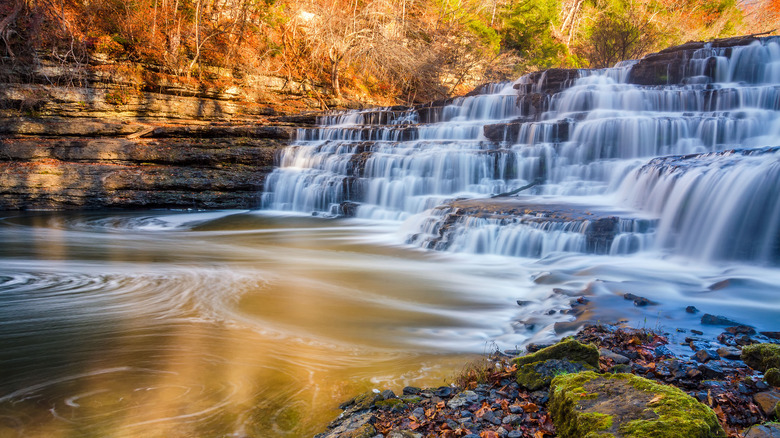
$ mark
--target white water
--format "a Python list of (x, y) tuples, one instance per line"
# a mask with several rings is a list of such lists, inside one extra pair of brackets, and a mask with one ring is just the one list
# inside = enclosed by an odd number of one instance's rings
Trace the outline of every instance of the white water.
[[(375, 109), (325, 117), (323, 127), (300, 132), (298, 142), (283, 153), (279, 169), (269, 178), (263, 204), (269, 209), (340, 214), (343, 201), (358, 203), (356, 216), (370, 219), (411, 220), (405, 227), (411, 241), (430, 247), (454, 251), (536, 257), (562, 252), (592, 252), (584, 240), (592, 221), (543, 222), (501, 218), (459, 218), (445, 240), (431, 244), (445, 220), (454, 220), (455, 210), (445, 208), (448, 199), (485, 197), (541, 181), (522, 193), (527, 204), (563, 202), (620, 216), (619, 227), (610, 248), (600, 251), (616, 255), (645, 251), (661, 251), (702, 260), (725, 260), (770, 263), (780, 260), (776, 170), (778, 153), (724, 154), (714, 152), (780, 146), (780, 39), (766, 38), (746, 46), (727, 49), (706, 47), (690, 54), (682, 84), (649, 87), (629, 84), (632, 61), (611, 69), (581, 72), (560, 91), (543, 95), (545, 112), (525, 115), (516, 102), (526, 96), (507, 83), (483, 89), (486, 94), (456, 99), (444, 107), (405, 110)], [(503, 142), (488, 141), (484, 134), (485, 125), (514, 123), (515, 135), (505, 133)], [(516, 82), (521, 90), (542, 91), (544, 76), (534, 85), (525, 77)], [(661, 169), (654, 157), (699, 154), (696, 158), (668, 158), (672, 164)]]

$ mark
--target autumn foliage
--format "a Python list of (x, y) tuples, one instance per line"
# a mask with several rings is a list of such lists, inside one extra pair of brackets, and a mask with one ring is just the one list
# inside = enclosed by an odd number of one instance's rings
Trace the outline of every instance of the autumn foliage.
[(740, 3), (735, 0), (273, 0), (7, 0), (0, 3), (0, 59), (5, 67), (33, 65), (44, 57), (78, 65), (87, 63), (94, 57), (139, 62), (150, 70), (197, 80), (214, 71), (240, 79), (249, 74), (269, 75), (326, 86), (332, 97), (371, 98), (404, 101), (431, 100), (466, 91), (478, 83), (511, 78), (530, 70), (548, 67), (604, 67), (626, 58), (635, 58), (668, 45), (687, 41), (771, 30), (780, 17), (780, 0), (762, 0)]

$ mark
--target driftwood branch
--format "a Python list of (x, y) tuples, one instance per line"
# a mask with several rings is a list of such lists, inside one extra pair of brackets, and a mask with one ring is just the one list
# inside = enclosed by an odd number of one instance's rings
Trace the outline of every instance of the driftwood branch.
[(543, 178), (538, 178), (526, 185), (512, 191), (498, 194), (491, 197), (494, 198), (505, 197), (512, 196), (520, 192), (528, 189), (535, 186), (543, 183)]

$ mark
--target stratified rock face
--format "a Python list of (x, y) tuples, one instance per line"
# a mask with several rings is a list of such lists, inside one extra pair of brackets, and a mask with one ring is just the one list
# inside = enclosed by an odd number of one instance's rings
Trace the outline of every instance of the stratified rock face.
[(628, 374), (601, 375), (592, 371), (558, 376), (551, 384), (551, 414), (559, 436), (563, 438), (589, 438), (606, 437), (645, 438), (649, 437), (664, 438), (713, 438), (726, 436), (713, 411), (675, 387), (661, 385), (640, 377)]
[[(283, 128), (246, 126), (221, 127), (197, 126), (173, 127), (151, 129), (141, 125), (93, 121), (85, 122), (39, 121), (18, 120), (4, 124), (0, 131), (11, 132), (15, 138), (0, 139), (0, 210), (39, 209), (159, 208), (196, 209), (253, 208), (259, 205), (265, 177), (273, 169), (275, 153), (286, 145), (290, 133)], [(130, 132), (141, 134), (119, 137)], [(153, 138), (127, 138), (136, 136)], [(49, 134), (45, 138), (36, 135)]]

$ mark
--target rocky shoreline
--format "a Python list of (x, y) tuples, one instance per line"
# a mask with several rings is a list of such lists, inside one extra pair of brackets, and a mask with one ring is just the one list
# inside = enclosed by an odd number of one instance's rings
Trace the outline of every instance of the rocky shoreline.
[[(573, 336), (551, 345), (527, 345), (525, 355), (518, 351), (495, 352), (481, 361), (467, 365), (450, 386), (427, 388), (405, 387), (401, 394), (378, 389), (359, 395), (339, 406), (345, 411), (318, 438), (412, 438), (435, 437), (480, 438), (679, 437), (775, 438), (780, 436), (780, 404), (780, 332), (762, 332), (720, 316), (704, 315), (701, 324), (722, 326), (723, 332), (714, 339), (706, 339), (701, 331), (679, 329), (673, 334), (616, 325), (587, 325)], [(684, 342), (672, 345), (669, 338), (684, 335)]]

